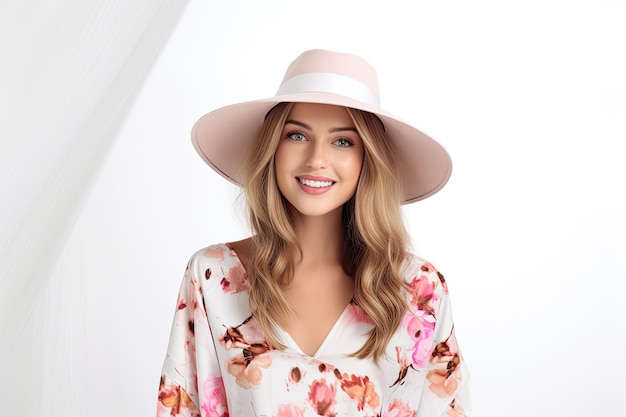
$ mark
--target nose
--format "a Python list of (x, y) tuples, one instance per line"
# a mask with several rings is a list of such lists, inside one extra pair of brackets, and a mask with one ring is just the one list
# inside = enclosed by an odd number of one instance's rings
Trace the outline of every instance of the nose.
[(308, 167), (315, 169), (320, 169), (328, 167), (328, 162), (327, 147), (323, 141), (312, 141), (310, 144), (308, 151), (309, 151), (305, 164)]

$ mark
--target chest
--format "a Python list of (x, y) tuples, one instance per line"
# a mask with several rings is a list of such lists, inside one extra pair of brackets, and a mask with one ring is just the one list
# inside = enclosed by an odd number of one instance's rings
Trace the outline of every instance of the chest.
[(289, 293), (288, 297), (294, 309), (294, 313), (284, 326), (284, 332), (302, 352), (309, 356), (314, 356), (329, 337), (335, 328), (343, 326), (343, 316), (350, 313), (350, 301), (352, 297), (352, 288), (312, 291), (301, 291), (297, 294)]

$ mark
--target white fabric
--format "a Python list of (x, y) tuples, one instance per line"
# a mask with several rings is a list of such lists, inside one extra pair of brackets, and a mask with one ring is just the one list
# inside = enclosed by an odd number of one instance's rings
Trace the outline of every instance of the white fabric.
[[(29, 343), (42, 343), (49, 334), (53, 343), (75, 335), (67, 334), (68, 325), (61, 318), (63, 311), (32, 315), (36, 308), (49, 307), (50, 298), (42, 299), (41, 295), (46, 288), (73, 221), (145, 78), (176, 25), (188, 1), (145, 0), (92, 2), (77, 0), (54, 1), (0, 2), (0, 187), (2, 191), (0, 225), (0, 364), (4, 369), (17, 368), (21, 359), (28, 364)], [(56, 296), (66, 291), (68, 297), (80, 297), (80, 289), (61, 287), (52, 289)], [(43, 380), (33, 380), (30, 388), (34, 394), (41, 392)], [(25, 404), (16, 404), (14, 409), (24, 411)], [(44, 344), (36, 348), (55, 350)]]

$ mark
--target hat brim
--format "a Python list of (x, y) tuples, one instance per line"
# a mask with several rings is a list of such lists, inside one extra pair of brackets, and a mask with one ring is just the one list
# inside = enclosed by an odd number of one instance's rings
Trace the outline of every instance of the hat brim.
[(191, 135), (194, 147), (205, 162), (226, 179), (240, 186), (244, 183), (240, 171), (244, 158), (268, 111), (280, 102), (301, 102), (330, 104), (353, 108), (376, 114), (382, 121), (389, 136), (394, 142), (398, 155), (402, 173), (404, 190), (403, 199), (404, 204), (422, 200), (438, 192), (449, 180), (452, 169), (451, 159), (447, 151), (436, 141), (419, 130), (374, 106), (340, 95), (328, 93), (309, 92), (274, 97), (226, 106), (206, 114), (194, 124)]

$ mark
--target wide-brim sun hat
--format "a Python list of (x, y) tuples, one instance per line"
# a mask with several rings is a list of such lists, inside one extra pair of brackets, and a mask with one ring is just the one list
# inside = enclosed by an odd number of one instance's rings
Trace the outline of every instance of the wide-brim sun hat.
[(213, 111), (200, 118), (192, 128), (192, 142), (198, 153), (207, 164), (226, 179), (240, 186), (244, 183), (240, 170), (245, 157), (267, 113), (278, 103), (285, 102), (321, 103), (354, 108), (375, 114), (382, 121), (385, 131), (394, 143), (398, 155), (403, 184), (403, 203), (419, 201), (435, 194), (446, 184), (451, 175), (452, 165), (449, 154), (439, 143), (413, 126), (382, 110), (376, 70), (360, 56), (317, 49), (304, 52), (289, 66), (277, 92), (273, 97), (230, 105)]

